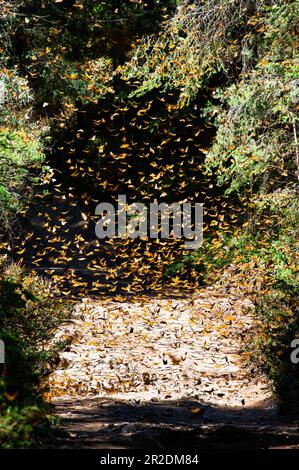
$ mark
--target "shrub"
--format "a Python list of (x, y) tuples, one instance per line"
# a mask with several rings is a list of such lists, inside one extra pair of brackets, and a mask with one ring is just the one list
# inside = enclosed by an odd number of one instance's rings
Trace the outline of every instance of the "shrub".
[(6, 361), (0, 380), (0, 447), (8, 448), (32, 446), (43, 427), (47, 426), (47, 407), (43, 402), (40, 396), (39, 387), (40, 380), (48, 373), (60, 346), (59, 344), (49, 347), (49, 341), (53, 331), (65, 316), (66, 311), (59, 302), (53, 299), (48, 285), (36, 276), (26, 276), (22, 269), (13, 265), (4, 268), (2, 259), (2, 273), (0, 277), (0, 339), (4, 340)]
[(271, 291), (265, 296), (259, 298), (256, 307), (256, 314), (259, 321), (256, 334), (250, 349), (253, 359), (266, 371), (273, 382), (276, 392), (281, 396), (283, 409), (287, 412), (291, 413), (293, 417), (299, 415), (298, 397), (299, 375), (299, 368), (298, 364), (292, 364), (290, 359), (291, 349), (291, 343), (294, 338), (298, 338), (299, 334), (299, 307), (298, 298), (299, 288), (297, 288), (296, 298), (293, 294), (293, 289), (289, 292), (284, 286), (284, 289), (275, 289)]
[(30, 135), (24, 131), (13, 131), (3, 127), (0, 131), (0, 214), (1, 232), (9, 230), (16, 214), (22, 209), (30, 197), (33, 185), (37, 182), (44, 158), (40, 143), (36, 140), (32, 139)]

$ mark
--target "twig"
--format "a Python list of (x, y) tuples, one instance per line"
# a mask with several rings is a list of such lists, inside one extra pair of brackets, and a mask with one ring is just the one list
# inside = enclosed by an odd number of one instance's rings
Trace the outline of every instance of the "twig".
[(295, 162), (297, 169), (297, 178), (299, 182), (299, 154), (298, 141), (296, 125), (296, 121), (294, 113), (292, 113), (292, 117), (293, 129), (295, 145)]

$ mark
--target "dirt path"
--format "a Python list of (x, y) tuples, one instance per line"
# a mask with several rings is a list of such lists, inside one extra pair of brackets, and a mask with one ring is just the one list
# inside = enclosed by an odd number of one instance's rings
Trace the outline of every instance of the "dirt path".
[(278, 404), (265, 377), (248, 365), (247, 356), (242, 350), (243, 338), (249, 334), (253, 327), (253, 320), (250, 310), (251, 303), (248, 299), (226, 294), (211, 288), (199, 291), (192, 296), (147, 296), (134, 301), (126, 299), (119, 301), (114, 300), (92, 301), (87, 299), (76, 305), (71, 320), (58, 331), (55, 339), (68, 340), (69, 346), (62, 354), (59, 366), (48, 379), (46, 396), (55, 405), (55, 413), (62, 419), (55, 434), (57, 447), (120, 448), (165, 448), (174, 446), (199, 448), (215, 446), (256, 447), (284, 445), (299, 441), (296, 429), (286, 428), (282, 425), (278, 411)]

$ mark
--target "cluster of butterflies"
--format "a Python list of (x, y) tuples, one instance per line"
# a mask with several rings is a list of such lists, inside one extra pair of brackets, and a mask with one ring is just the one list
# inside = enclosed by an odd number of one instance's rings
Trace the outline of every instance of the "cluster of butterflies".
[(147, 204), (155, 201), (168, 203), (199, 202), (204, 204), (204, 237), (213, 237), (231, 230), (237, 222), (242, 209), (233, 204), (215, 184), (213, 177), (204, 173), (205, 153), (213, 137), (213, 127), (202, 119), (196, 105), (185, 109), (178, 109), (175, 104), (177, 98), (174, 93), (161, 93), (156, 91), (146, 98), (125, 100), (111, 96), (96, 107), (82, 107), (76, 111), (76, 126), (69, 126), (65, 117), (65, 130), (60, 132), (50, 162), (54, 172), (52, 178), (43, 187), (37, 188), (34, 202), (24, 215), (25, 225), (25, 235), (18, 240), (15, 250), (16, 258), (30, 269), (50, 278), (64, 296), (79, 296), (126, 293), (133, 294), (149, 290), (162, 291), (167, 284), (175, 288), (193, 288), (198, 282), (198, 274), (187, 265), (177, 272), (174, 265), (185, 255), (184, 239), (120, 239), (116, 238), (101, 240), (95, 237), (95, 207), (100, 202), (116, 203), (119, 194), (126, 195), (128, 202), (141, 202)]

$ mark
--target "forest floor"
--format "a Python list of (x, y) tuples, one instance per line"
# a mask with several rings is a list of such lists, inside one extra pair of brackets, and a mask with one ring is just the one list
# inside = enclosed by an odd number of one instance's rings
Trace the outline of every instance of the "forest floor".
[[(59, 418), (47, 445), (57, 448), (143, 448), (148, 449), (181, 448), (196, 449), (216, 447), (237, 448), (299, 447), (299, 429), (281, 416), (278, 398), (274, 396), (268, 378), (250, 362), (250, 354), (245, 348), (256, 333), (256, 321), (252, 302), (239, 286), (207, 287), (188, 292), (172, 289), (145, 295), (110, 294), (112, 281), (106, 278), (107, 270), (114, 268), (114, 257), (104, 249), (102, 241), (94, 240), (94, 224), (85, 214), (87, 209), (82, 198), (76, 197), (69, 191), (65, 197), (62, 186), (57, 184), (47, 199), (37, 197), (26, 220), (26, 236), (22, 238), (15, 251), (21, 255), (20, 262), (42, 274), (50, 276), (55, 286), (57, 282), (65, 303), (73, 292), (77, 300), (67, 321), (60, 326), (53, 339), (54, 343), (65, 342), (66, 346), (60, 356), (59, 364), (42, 385), (44, 399), (53, 404), (53, 415)], [(120, 286), (129, 282), (118, 274), (116, 280)], [(105, 269), (100, 269), (101, 258), (108, 262)], [(106, 285), (106, 293), (97, 291), (101, 285)]]
[(59, 328), (53, 341), (66, 341), (68, 346), (61, 354), (59, 364), (43, 385), (45, 399), (53, 404), (53, 412), (59, 419), (53, 431), (54, 440), (49, 445), (60, 448), (110, 448), (129, 449), (133, 448), (152, 449), (179, 448), (199, 449), (210, 448), (241, 448), (298, 447), (299, 437), (298, 427), (287, 424), (279, 414), (279, 400), (273, 395), (270, 384), (265, 375), (255, 369), (248, 360), (248, 354), (244, 349), (244, 338), (254, 334), (254, 319), (250, 299), (209, 286), (192, 294), (153, 295), (119, 300), (91, 300), (87, 298), (76, 304), (68, 321)]

